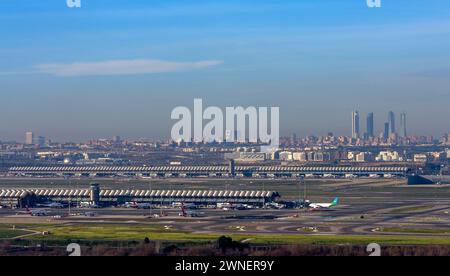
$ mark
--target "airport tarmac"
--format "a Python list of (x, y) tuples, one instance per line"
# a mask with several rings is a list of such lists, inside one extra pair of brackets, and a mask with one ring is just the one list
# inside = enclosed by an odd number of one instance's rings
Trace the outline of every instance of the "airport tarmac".
[[(346, 235), (363, 234), (385, 234), (380, 229), (388, 228), (439, 229), (448, 229), (450, 238), (450, 208), (450, 200), (446, 202), (441, 201), (430, 205), (425, 205), (421, 202), (403, 202), (383, 203), (376, 207), (372, 204), (340, 205), (334, 209), (317, 211), (284, 209), (279, 210), (271, 209), (236, 210), (225, 211), (218, 209), (203, 209), (193, 210), (199, 217), (179, 217), (180, 209), (154, 209), (150, 210), (113, 208), (99, 209), (71, 209), (72, 216), (67, 216), (68, 209), (32, 209), (35, 210), (46, 210), (48, 215), (40, 217), (27, 215), (21, 210), (0, 209), (0, 217), (3, 223), (84, 223), (145, 224), (159, 224), (169, 226), (172, 230), (185, 231), (195, 233), (221, 233), (244, 232), (249, 234), (270, 233), (290, 234), (294, 233), (311, 234)], [(406, 233), (397, 233), (403, 235)]]
[[(330, 209), (323, 210), (289, 209), (257, 209), (239, 210), (203, 209), (189, 210), (195, 213), (197, 217), (179, 217), (181, 210), (176, 208), (146, 209), (119, 208), (81, 209), (72, 208), (70, 212), (77, 215), (67, 216), (68, 209), (43, 209), (49, 212), (47, 216), (35, 217), (23, 213), (23, 210), (0, 209), (1, 223), (81, 223), (148, 224), (160, 224), (174, 230), (196, 233), (215, 233), (219, 234), (234, 233), (259, 234), (291, 234), (298, 233), (312, 235), (411, 235), (441, 236), (450, 237), (450, 190), (449, 186), (409, 187), (391, 182), (375, 183), (376, 180), (369, 182), (363, 182), (359, 185), (355, 182), (322, 182), (309, 190), (313, 202), (330, 202), (334, 196), (340, 196), (341, 204)], [(290, 197), (294, 198), (299, 189), (290, 185), (291, 192)], [(397, 229), (412, 229), (410, 233)]]

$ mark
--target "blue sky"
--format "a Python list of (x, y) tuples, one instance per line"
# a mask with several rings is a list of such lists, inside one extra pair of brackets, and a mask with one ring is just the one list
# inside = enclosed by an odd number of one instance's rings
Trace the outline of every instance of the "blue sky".
[(409, 113), (409, 133), (440, 135), (449, 131), (450, 101), (450, 2), (446, 0), (383, 0), (381, 9), (368, 9), (365, 0), (257, 0), (190, 1), (114, 0), (82, 0), (82, 9), (67, 9), (64, 0), (1, 0), (0, 6), (0, 140), (22, 140), (26, 130), (58, 140), (78, 140), (116, 135), (133, 138), (146, 137), (168, 137), (173, 123), (170, 119), (170, 111), (179, 104), (192, 107), (194, 98), (202, 97), (206, 105), (227, 106), (279, 106), (281, 111), (281, 133), (287, 135), (295, 131), (298, 135), (321, 134), (332, 131), (338, 134), (350, 134), (350, 113), (355, 108), (363, 114), (375, 112), (377, 132), (381, 131), (389, 110)]

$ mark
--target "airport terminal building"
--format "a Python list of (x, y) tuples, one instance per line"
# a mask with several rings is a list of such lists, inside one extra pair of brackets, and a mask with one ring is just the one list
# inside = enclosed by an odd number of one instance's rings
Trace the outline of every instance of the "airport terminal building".
[(393, 177), (391, 176), (405, 177), (410, 171), (409, 167), (397, 166), (236, 166), (234, 162), (230, 162), (229, 166), (134, 166), (55, 166), (37, 167), (33, 166), (15, 167), (11, 167), (8, 171), (8, 176), (31, 177), (236, 177), (299, 177), (322, 177), (326, 176), (343, 177)]
[(214, 205), (218, 203), (245, 204), (258, 206), (262, 206), (266, 203), (271, 203), (281, 196), (277, 192), (269, 191), (246, 191), (216, 190), (101, 190), (98, 185), (92, 185), (91, 189), (4, 189), (0, 190), (0, 203), (5, 206), (30, 207), (37, 203), (44, 202), (74, 203), (79, 202), (91, 202), (99, 206), (106, 205), (116, 205), (131, 202), (148, 203), (158, 205), (170, 205), (174, 203), (190, 203), (200, 205)]

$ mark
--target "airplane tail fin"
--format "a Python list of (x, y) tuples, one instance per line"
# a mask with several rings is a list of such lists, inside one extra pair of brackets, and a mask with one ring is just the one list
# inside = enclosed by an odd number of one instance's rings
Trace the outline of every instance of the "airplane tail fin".
[(339, 197), (337, 197), (333, 200), (332, 205), (333, 206), (335, 206), (339, 204)]

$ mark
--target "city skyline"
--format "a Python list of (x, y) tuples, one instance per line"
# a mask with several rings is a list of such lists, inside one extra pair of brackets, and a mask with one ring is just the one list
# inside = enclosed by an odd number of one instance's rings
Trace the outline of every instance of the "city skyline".
[(384, 127), (380, 133), (376, 133), (376, 129), (375, 117), (374, 112), (367, 113), (366, 120), (366, 132), (362, 133), (361, 129), (362, 130), (360, 118), (361, 115), (359, 111), (356, 110), (352, 112), (352, 131), (350, 137), (357, 139), (361, 138), (365, 140), (369, 138), (373, 138), (377, 136), (381, 136), (385, 139), (389, 138), (393, 134), (397, 135), (401, 137), (408, 137), (407, 124), (407, 114), (404, 112), (400, 113), (400, 128), (397, 129), (396, 124), (396, 115), (394, 111), (389, 111), (387, 117), (387, 121), (380, 126)]
[[(342, 136), (357, 139), (368, 140), (372, 138), (381, 137), (385, 139), (389, 138), (394, 134), (398, 137), (407, 138), (405, 137), (422, 136), (432, 136), (435, 138), (439, 138), (448, 135), (448, 132), (438, 136), (430, 135), (409, 135), (407, 121), (407, 113), (403, 112), (400, 113), (400, 127), (397, 129), (395, 125), (396, 118), (396, 114), (393, 110), (388, 112), (386, 121), (378, 124), (376, 122), (374, 112), (368, 112), (366, 115), (366, 125), (361, 124), (361, 116), (364, 115), (357, 110), (352, 112), (351, 130), (351, 134), (336, 134), (332, 132), (326, 132), (326, 135), (312, 134), (304, 135), (304, 137), (311, 136), (328, 136), (333, 135), (336, 137)], [(40, 135), (36, 136), (34, 131), (26, 131), (25, 134), (24, 139), (10, 140), (10, 142), (24, 142), (25, 145), (40, 144), (44, 144), (46, 140), (56, 142), (53, 140)], [(90, 137), (84, 140), (73, 140), (57, 141), (60, 142), (83, 142), (98, 139), (108, 139), (112, 138), (113, 141), (120, 141), (122, 137), (114, 133), (112, 136)], [(136, 140), (143, 139), (166, 140), (170, 139), (170, 137), (160, 137), (156, 138), (144, 137), (128, 137), (125, 139)], [(297, 138), (298, 132), (287, 134), (283, 134), (279, 137), (285, 138), (289, 137), (291, 141), (295, 140)], [(204, 127), (208, 122), (203, 122)], [(379, 124), (380, 128), (375, 127)], [(379, 129), (381, 130), (379, 132), (375, 131)], [(365, 125), (365, 131), (363, 131), (364, 127)], [(7, 140), (3, 140), (4, 143)]]
[[(298, 134), (302, 132), (281, 133), (281, 137), (286, 137), (294, 135), (295, 137), (300, 136), (306, 137), (311, 135), (316, 136), (325, 136), (332, 132), (336, 136), (346, 136), (355, 139), (365, 139), (376, 137), (384, 137), (386, 140), (392, 134), (396, 133), (399, 137), (418, 136), (432, 136), (436, 138), (442, 137), (448, 134), (448, 131), (441, 134), (434, 135), (432, 134), (413, 134), (409, 135), (407, 119), (407, 113), (403, 112), (399, 113), (400, 121), (399, 128), (395, 127), (396, 115), (395, 111), (388, 111), (386, 120), (381, 119), (377, 124), (374, 112), (366, 112), (366, 118), (365, 125), (361, 124), (361, 116), (363, 115), (359, 110), (352, 111), (351, 133), (336, 133), (332, 131), (321, 131), (321, 133), (314, 133)], [(170, 135), (155, 137), (146, 136), (136, 137), (129, 136), (125, 133), (118, 131), (106, 136), (96, 135), (77, 140), (71, 139), (49, 139), (53, 141), (63, 142), (82, 142), (94, 139), (106, 139), (110, 138), (117, 139), (119, 133), (126, 136), (129, 139), (144, 139), (165, 140), (170, 139)], [(25, 144), (32, 144), (35, 142), (30, 142), (44, 139), (44, 137), (40, 135), (48, 135), (48, 134), (40, 132), (34, 129), (29, 131), (29, 129), (25, 131), (25, 137), (23, 134), (17, 139), (3, 139), (0, 132), (0, 141), (6, 141), (25, 142)], [(208, 122), (203, 122), (204, 127)], [(34, 135), (39, 132), (39, 136)]]
[[(38, 1), (17, 0), (0, 2), (0, 22), (10, 27), (0, 29), (3, 43), (0, 47), (0, 79), (2, 99), (0, 106), (0, 141), (23, 140), (23, 132), (31, 131), (58, 141), (81, 141), (120, 134), (125, 137), (168, 138), (173, 123), (169, 114), (174, 107), (190, 105), (194, 98), (203, 98), (208, 106), (280, 106), (280, 132), (284, 137), (296, 132), (299, 136), (327, 134), (348, 135), (351, 131), (347, 115), (353, 110), (369, 110), (377, 114), (385, 114), (392, 110), (408, 113), (408, 134), (441, 136), (449, 131), (447, 120), (450, 116), (447, 103), (450, 99), (449, 87), (450, 25), (450, 2), (437, 0), (431, 5), (422, 1), (386, 1), (381, 9), (369, 9), (364, 1), (276, 1), (262, 0), (256, 5), (251, 1), (150, 1), (132, 0), (120, 3), (104, 0), (86, 1), (80, 9), (68, 9), (63, 1)], [(374, 129), (375, 136), (383, 131), (384, 116), (378, 115)], [(397, 129), (399, 133), (401, 117), (397, 116)]]

